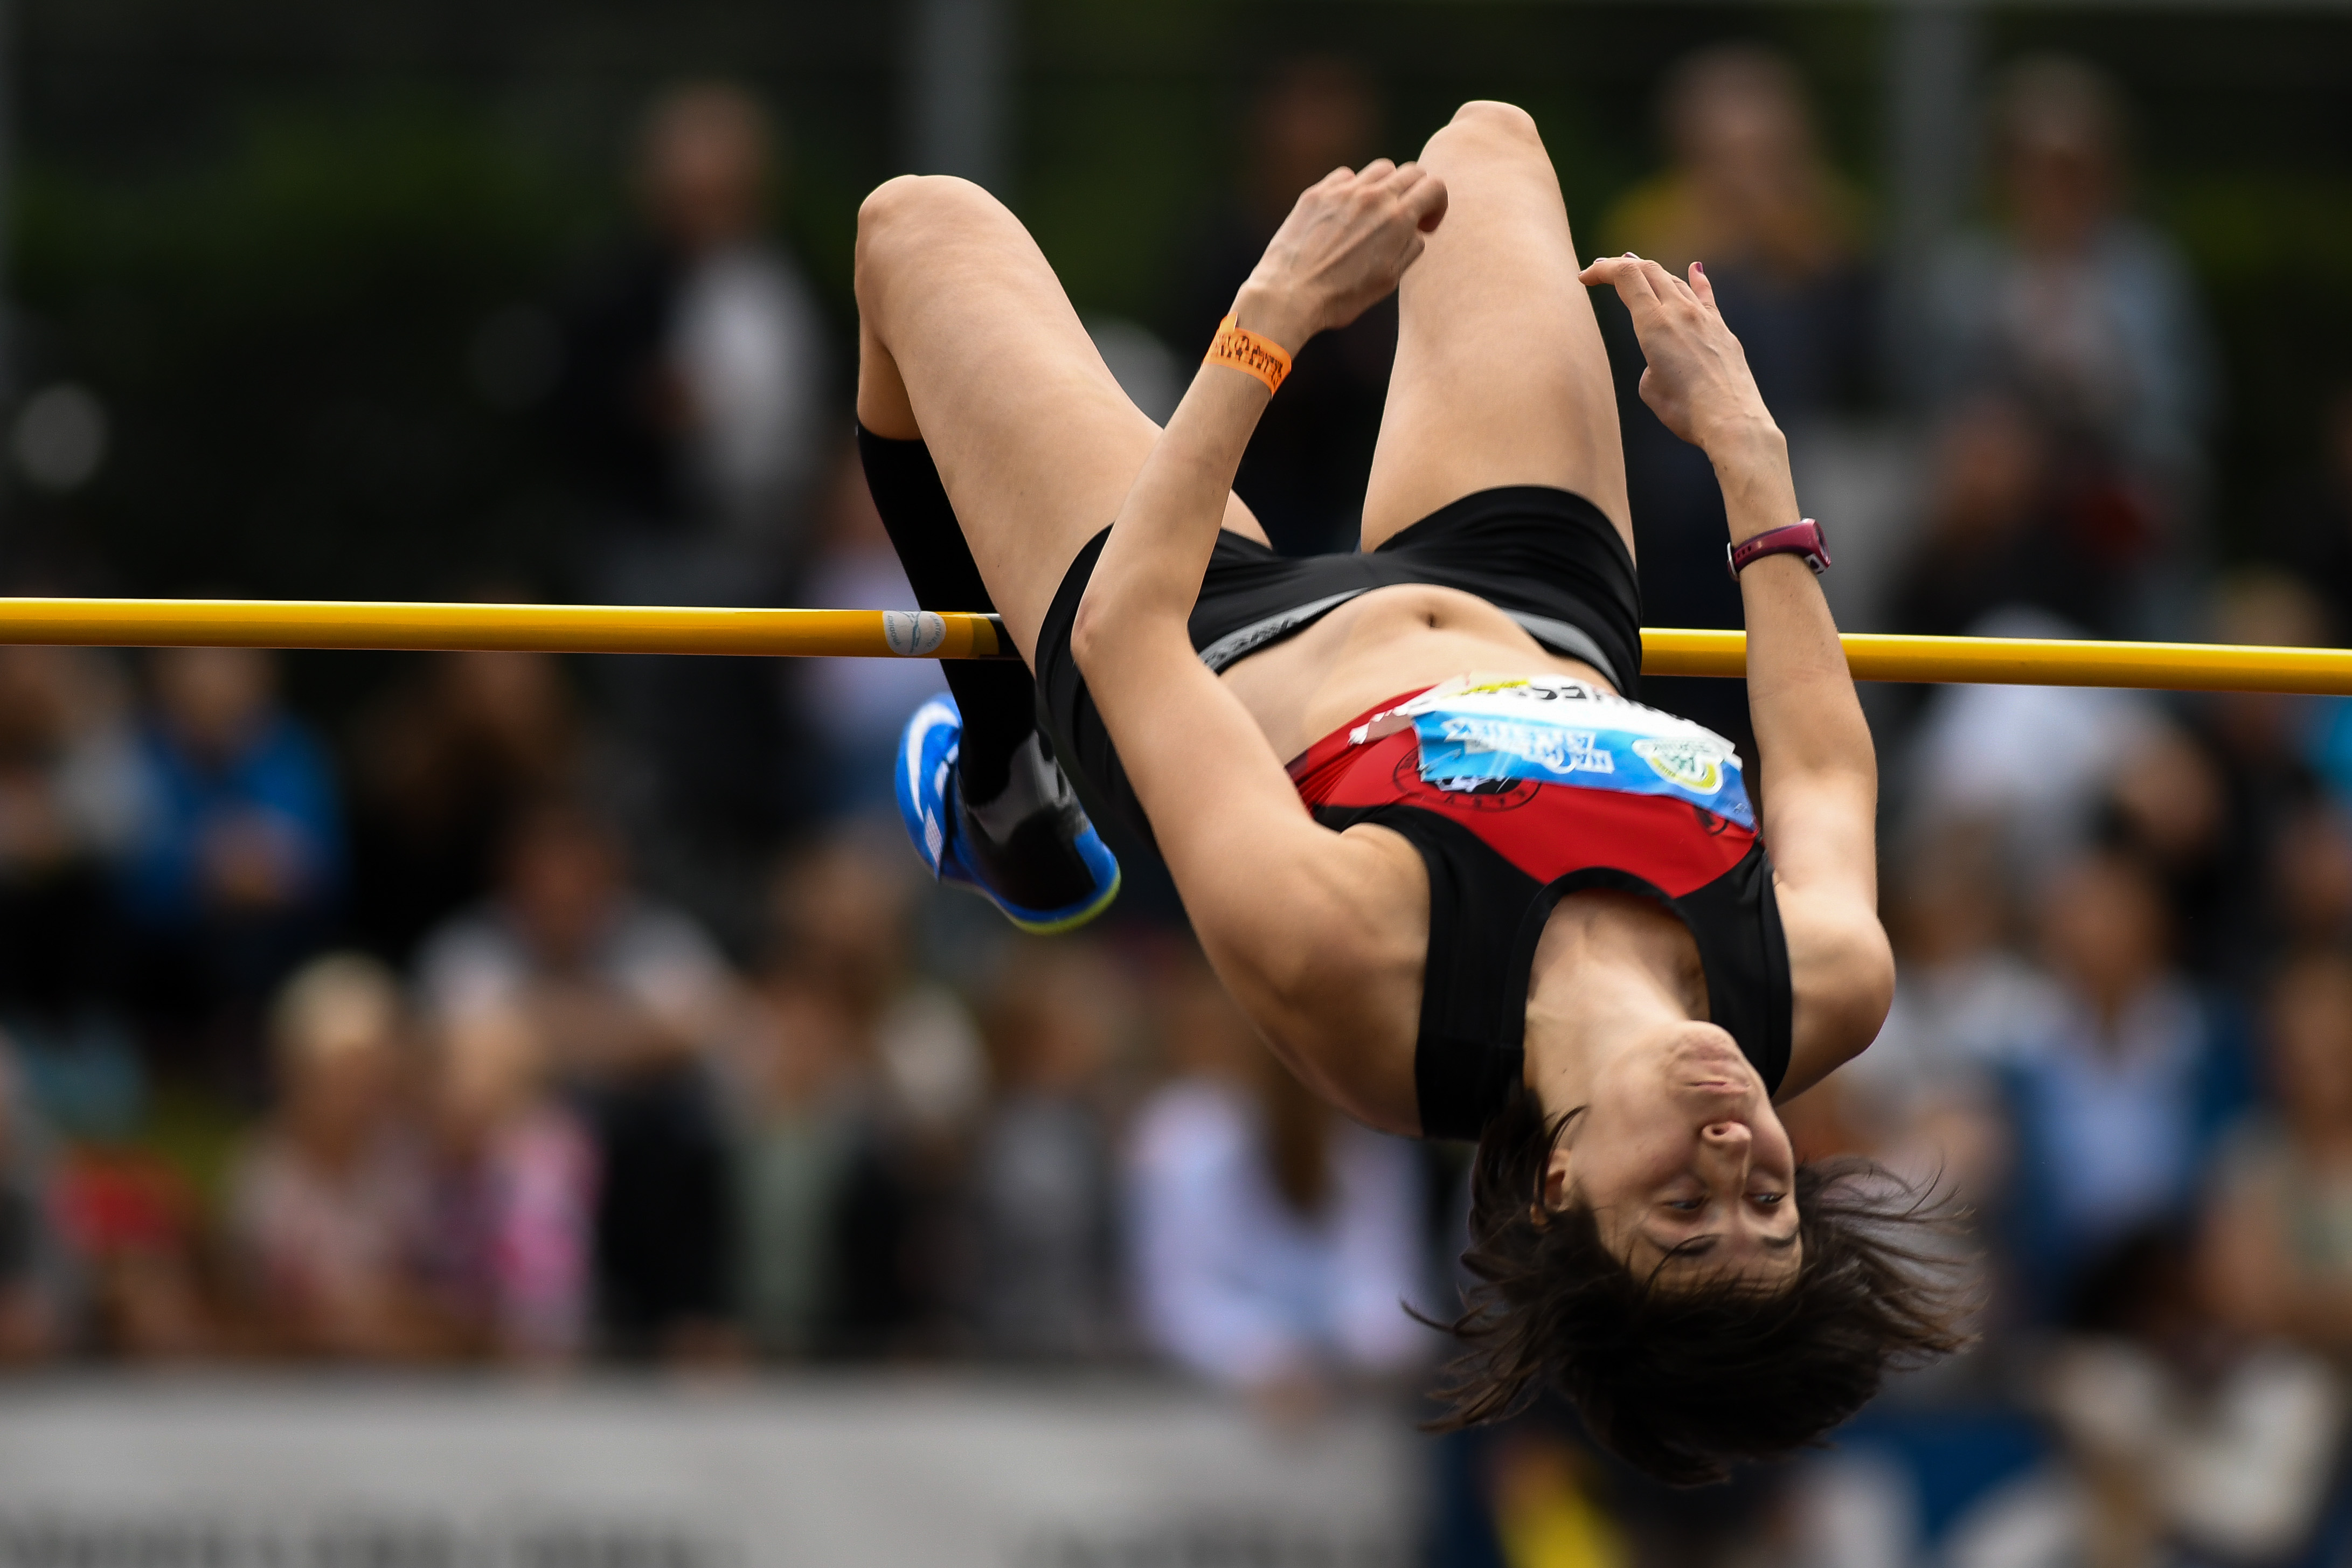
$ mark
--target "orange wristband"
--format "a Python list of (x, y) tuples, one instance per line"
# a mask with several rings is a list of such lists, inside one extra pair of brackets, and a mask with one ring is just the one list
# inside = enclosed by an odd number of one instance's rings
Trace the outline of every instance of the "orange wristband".
[(1270, 393), (1276, 392), (1291, 370), (1291, 354), (1268, 339), (1239, 327), (1231, 312), (1220, 323), (1204, 363), (1223, 364), (1255, 376), (1265, 384)]

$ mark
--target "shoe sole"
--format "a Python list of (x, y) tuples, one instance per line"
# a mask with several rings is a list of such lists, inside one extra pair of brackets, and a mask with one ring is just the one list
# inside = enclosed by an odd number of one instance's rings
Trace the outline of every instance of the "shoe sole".
[(977, 881), (957, 881), (955, 885), (966, 887), (987, 900), (1017, 928), (1029, 934), (1052, 935), (1065, 933), (1090, 922), (1106, 910), (1116, 899), (1123, 883), (1123, 869), (1115, 864), (1110, 883), (1100, 894), (1083, 908), (1072, 913), (1049, 920), (1030, 920), (1016, 914)]

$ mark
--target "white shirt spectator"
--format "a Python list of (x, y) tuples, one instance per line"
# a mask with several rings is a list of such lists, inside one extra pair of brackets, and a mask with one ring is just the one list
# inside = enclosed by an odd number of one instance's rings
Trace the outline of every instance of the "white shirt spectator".
[(697, 416), (689, 461), (703, 500), (730, 531), (749, 539), (765, 535), (779, 524), (782, 507), (814, 477), (823, 426), (824, 372), (822, 326), (805, 282), (782, 257), (761, 246), (741, 245), (719, 250), (694, 264), (684, 280), (676, 312), (670, 349)]
[(1223, 1085), (1194, 1079), (1164, 1089), (1145, 1106), (1134, 1129), (1128, 1195), (1139, 1310), (1147, 1337), (1181, 1364), (1219, 1383), (1250, 1386), (1318, 1370), (1372, 1373), (1402, 1370), (1421, 1359), (1429, 1333), (1408, 1317), (1402, 1306), (1421, 1282), (1417, 1171), (1409, 1146), (1347, 1123), (1335, 1127), (1329, 1145), (1334, 1178), (1326, 1213), (1317, 1220), (1299, 1215), (1279, 1195), (1268, 1172), (1257, 1112), (1244, 1094)]

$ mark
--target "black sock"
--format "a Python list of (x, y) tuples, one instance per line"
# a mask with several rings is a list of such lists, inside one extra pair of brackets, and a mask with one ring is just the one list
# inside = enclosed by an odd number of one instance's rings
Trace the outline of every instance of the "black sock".
[[(995, 611), (925, 442), (879, 437), (860, 426), (857, 433), (860, 456), (871, 493), (920, 607), (937, 611)], [(958, 770), (967, 804), (980, 804), (994, 799), (1007, 785), (1013, 753), (1035, 728), (1035, 688), (1028, 668), (1019, 661), (940, 660), (941, 668), (964, 721)]]

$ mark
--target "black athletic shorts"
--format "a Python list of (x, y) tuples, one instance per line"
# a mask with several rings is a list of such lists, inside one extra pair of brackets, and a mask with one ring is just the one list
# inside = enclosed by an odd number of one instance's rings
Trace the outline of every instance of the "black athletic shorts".
[[(1547, 487), (1512, 486), (1475, 492), (1408, 526), (1371, 552), (1287, 558), (1231, 531), (1221, 532), (1190, 620), (1192, 644), (1213, 672), (1304, 629), (1338, 605), (1371, 589), (1406, 584), (1428, 584), (1472, 593), (1511, 616), (1549, 650), (1591, 664), (1628, 698), (1639, 697), (1640, 600), (1633, 560), (1615, 528), (1592, 503), (1573, 492)], [(1089, 815), (1098, 824), (1119, 823), (1148, 847), (1154, 843), (1148, 822), (1071, 652), (1071, 637), (1077, 608), (1109, 531), (1107, 527), (1077, 552), (1045, 616), (1035, 650), (1039, 721)]]

